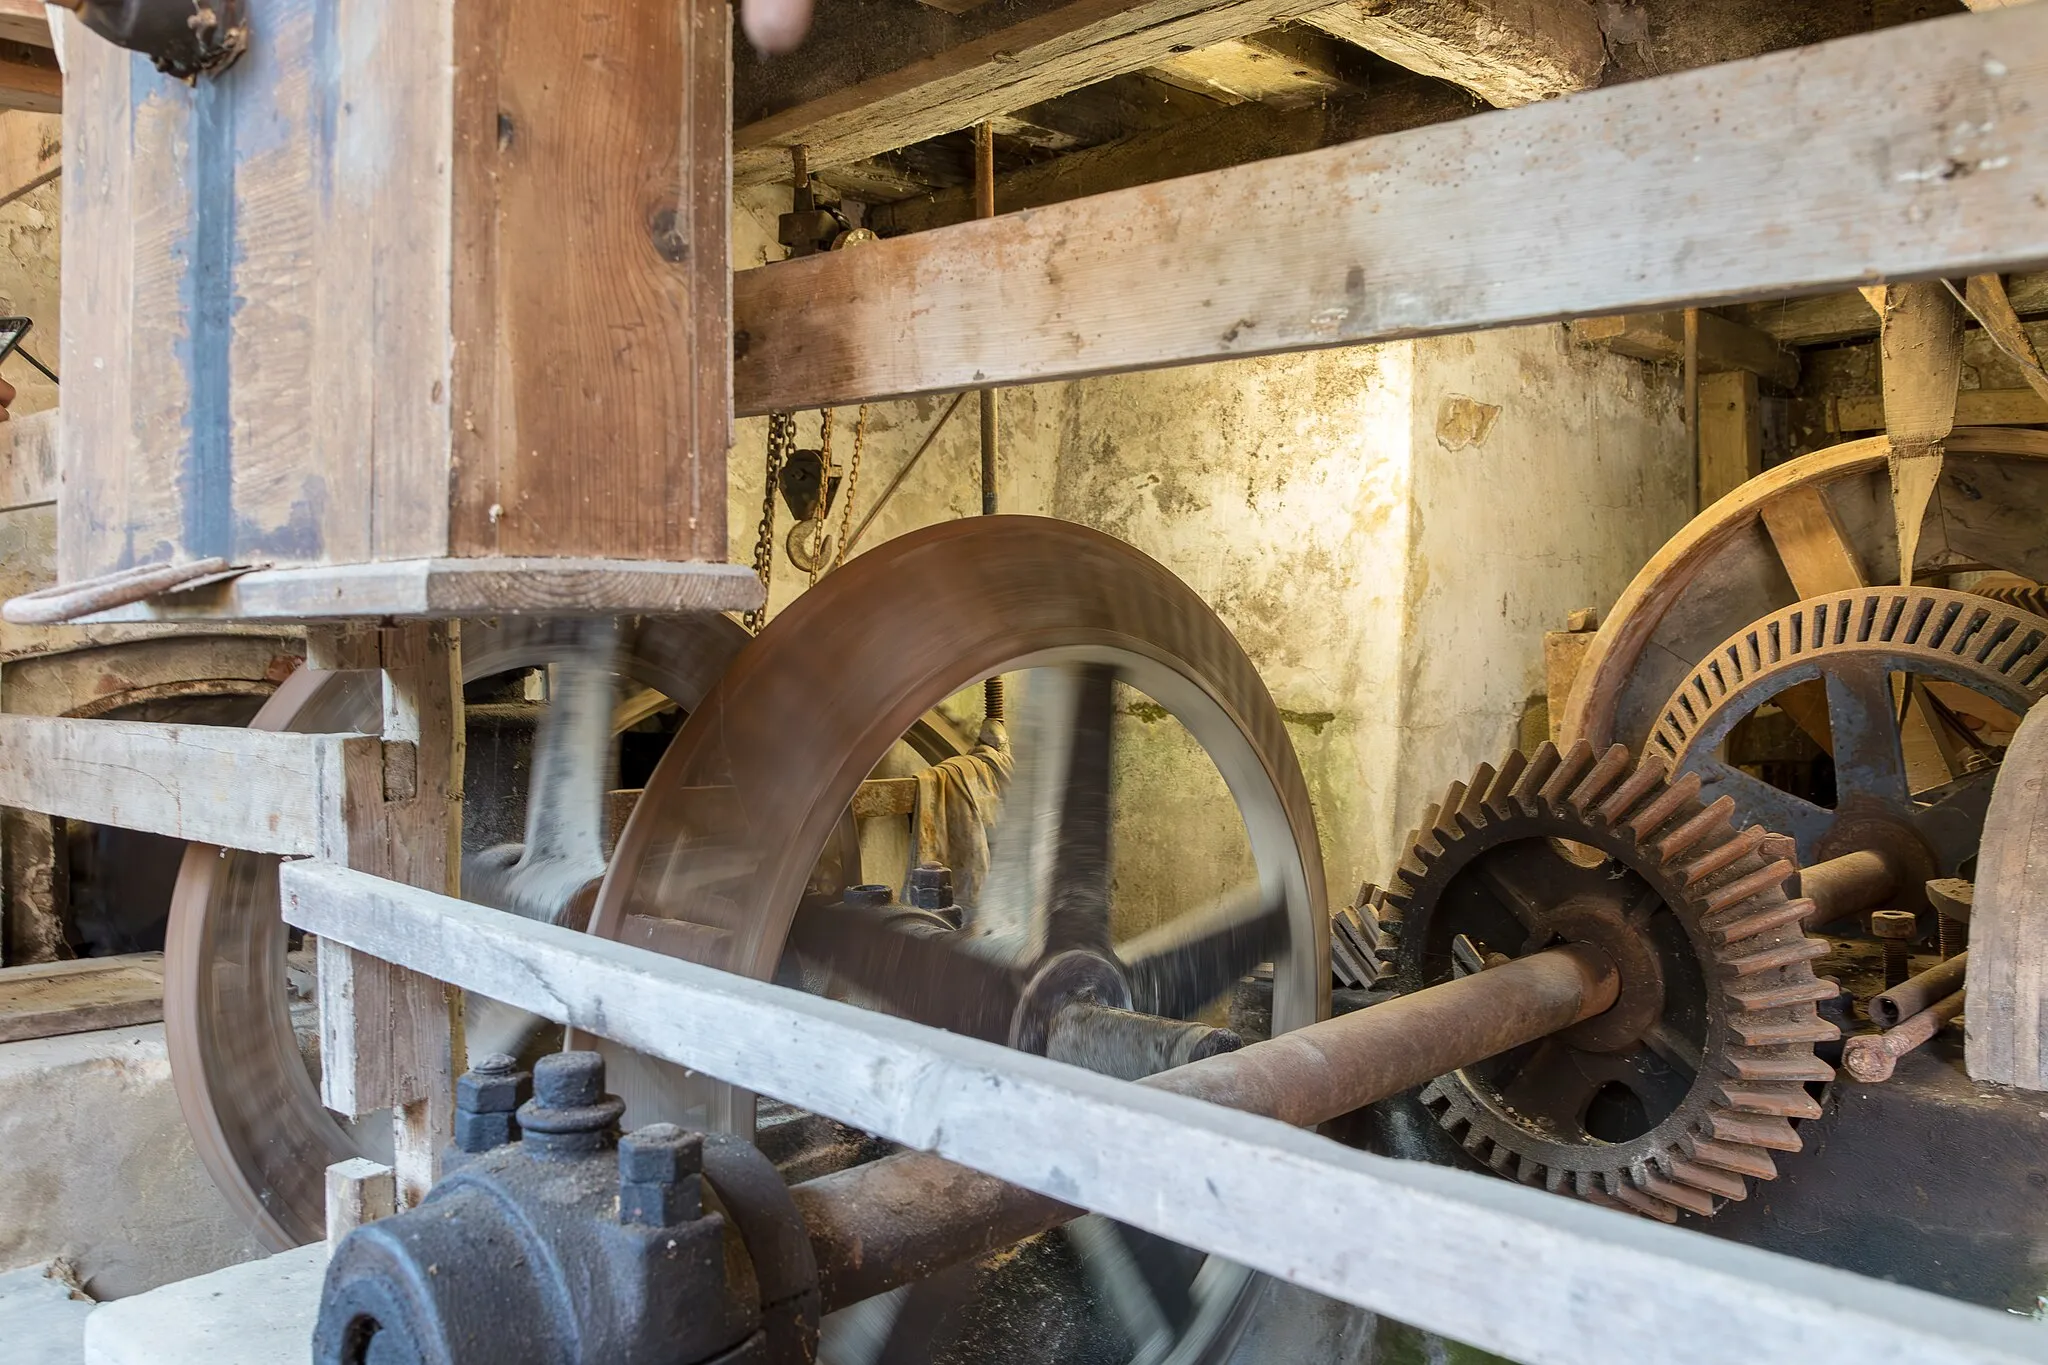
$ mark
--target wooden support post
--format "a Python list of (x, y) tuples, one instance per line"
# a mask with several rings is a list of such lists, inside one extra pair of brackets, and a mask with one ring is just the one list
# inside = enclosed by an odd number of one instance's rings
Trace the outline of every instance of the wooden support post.
[(328, 1166), (326, 1173), (327, 1244), (332, 1249), (356, 1227), (396, 1213), (395, 1178), (393, 1167), (364, 1158), (353, 1158)]
[(1698, 467), (1700, 507), (1705, 508), (1762, 472), (1763, 429), (1758, 377), (1740, 370), (1702, 375), (1699, 382)]
[[(309, 634), (309, 665), (326, 668), (381, 668), (384, 678), (384, 735), (373, 773), (357, 774), (325, 855), (365, 872), (450, 895), (459, 891), (463, 745), (458, 625), (416, 622), (379, 628), (319, 628)], [(427, 976), (371, 958), (324, 938), (317, 943), (325, 1104), (352, 1117), (392, 1109), (397, 1207), (412, 1207), (438, 1174), (438, 1155), (453, 1135), (453, 1083), (462, 1061), (460, 993)]]

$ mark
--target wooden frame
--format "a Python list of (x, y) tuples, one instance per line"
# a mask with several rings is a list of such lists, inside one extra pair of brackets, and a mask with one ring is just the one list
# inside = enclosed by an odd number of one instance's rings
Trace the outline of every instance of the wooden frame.
[(2001, 272), (2048, 261), (2048, 218), (2035, 202), (2048, 167), (2048, 12), (2025, 8), (1925, 22), (1312, 152), (744, 271), (735, 276), (735, 405), (742, 414), (1013, 384), (1551, 320), (1845, 288), (1874, 280)]
[(323, 863), (296, 862), (280, 870), (285, 919), (306, 932), (859, 1127), (1375, 1311), (1538, 1365), (1725, 1365), (1866, 1365), (1874, 1359), (2012, 1363), (2043, 1358), (2038, 1324), (1524, 1188), (1493, 1177), (1371, 1156), (1287, 1126), (817, 997), (539, 923)]

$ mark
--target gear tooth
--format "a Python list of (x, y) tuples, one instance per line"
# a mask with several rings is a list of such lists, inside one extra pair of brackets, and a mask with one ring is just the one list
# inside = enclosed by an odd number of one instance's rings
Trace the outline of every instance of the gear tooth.
[(1687, 820), (1660, 841), (1656, 847), (1657, 856), (1666, 860), (1671, 860), (1695, 846), (1717, 828), (1727, 827), (1736, 805), (1732, 796), (1723, 795)]
[(1788, 943), (1761, 950), (1739, 957), (1724, 960), (1721, 964), (1723, 970), (1738, 978), (1748, 977), (1767, 970), (1810, 961), (1826, 955), (1831, 949), (1826, 941), (1802, 936)]
[(1544, 1184), (1547, 1169), (1543, 1162), (1525, 1153), (1519, 1159), (1515, 1177), (1520, 1183), (1533, 1186)]
[(1739, 1175), (1679, 1157), (1672, 1157), (1668, 1164), (1673, 1179), (1714, 1196), (1733, 1201), (1746, 1200), (1748, 1189), (1746, 1180)]
[(1839, 985), (1830, 980), (1813, 977), (1801, 979), (1796, 976), (1789, 982), (1781, 985), (1762, 985), (1726, 992), (1739, 1009), (1748, 1012), (1762, 1011), (1791, 1005), (1814, 1004), (1835, 998), (1840, 992)]
[(1610, 825), (1617, 824), (1646, 796), (1663, 782), (1668, 767), (1661, 758), (1653, 755), (1645, 759), (1629, 777), (1611, 794), (1602, 801), (1597, 811), (1598, 815)]
[(1709, 917), (1724, 912), (1759, 894), (1775, 891), (1782, 895), (1783, 885), (1798, 871), (1790, 861), (1779, 860), (1768, 864), (1712, 892), (1706, 899), (1703, 912)]
[(1573, 787), (1593, 762), (1593, 754), (1589, 743), (1582, 739), (1572, 745), (1571, 749), (1561, 757), (1556, 767), (1543, 782), (1536, 794), (1541, 801), (1554, 805), (1562, 800), (1565, 793)]
[(1666, 1178), (1654, 1171), (1646, 1170), (1634, 1178), (1637, 1188), (1647, 1194), (1686, 1211), (1704, 1217), (1714, 1214), (1718, 1207), (1713, 1197), (1706, 1192), (1679, 1181)]
[(1461, 831), (1456, 822), (1456, 816), (1464, 801), (1467, 789), (1465, 783), (1453, 781), (1448, 787), (1441, 802), (1431, 809), (1425, 823), (1441, 838), (1455, 839), (1461, 837)]
[(1784, 1118), (1742, 1115), (1716, 1108), (1710, 1109), (1707, 1117), (1710, 1134), (1715, 1140), (1771, 1150), (1795, 1153), (1801, 1150), (1802, 1144), (1798, 1134)]
[(1581, 1170), (1571, 1173), (1572, 1184), (1576, 1192), (1582, 1196), (1602, 1194), (1597, 1173), (1590, 1171)]
[(1581, 780), (1564, 799), (1574, 810), (1585, 812), (1627, 773), (1630, 763), (1630, 755), (1626, 745), (1614, 744), (1605, 751)]
[(1518, 748), (1510, 751), (1504, 756), (1492, 781), (1485, 792), (1484, 801), (1487, 808), (1496, 813), (1504, 813), (1511, 803), (1514, 789), (1528, 766), (1529, 760)]
[(1487, 1164), (1495, 1173), (1505, 1177), (1511, 1177), (1517, 1159), (1515, 1153), (1507, 1147), (1492, 1143), (1491, 1149), (1484, 1158)]
[(1717, 847), (1711, 848), (1683, 868), (1684, 885), (1691, 887), (1720, 872), (1727, 870), (1743, 858), (1757, 851), (1770, 833), (1761, 826), (1753, 825), (1733, 835)]
[(1731, 1051), (1727, 1057), (1729, 1073), (1738, 1081), (1831, 1082), (1835, 1076), (1834, 1068), (1814, 1054), (1809, 1048), (1782, 1054), (1764, 1054), (1744, 1049)]
[(1540, 1165), (1543, 1187), (1550, 1193), (1561, 1193), (1566, 1191), (1569, 1173), (1559, 1169)]
[(1777, 1174), (1775, 1162), (1767, 1151), (1755, 1146), (1703, 1137), (1692, 1137), (1682, 1144), (1695, 1161), (1740, 1175), (1764, 1180), (1773, 1179)]
[(1822, 1115), (1821, 1107), (1801, 1084), (1764, 1084), (1734, 1085), (1722, 1083), (1716, 1087), (1720, 1100), (1734, 1110), (1744, 1114), (1793, 1119), (1819, 1119)]
[(1496, 777), (1496, 771), (1491, 764), (1481, 764), (1468, 786), (1463, 800), (1458, 808), (1458, 813), (1468, 824), (1475, 825), (1484, 821), (1485, 815), (1485, 799)]
[(1702, 784), (1697, 773), (1686, 773), (1679, 777), (1660, 795), (1631, 819), (1629, 829), (1638, 840), (1645, 840), (1656, 830), (1697, 800)]
[(1526, 766), (1511, 791), (1511, 797), (1517, 803), (1525, 806), (1534, 802), (1545, 784), (1562, 761), (1554, 744), (1546, 740), (1528, 760)]
[(1730, 920), (1710, 930), (1721, 946), (1726, 947), (1779, 928), (1800, 926), (1815, 912), (1814, 902), (1802, 898), (1788, 901), (1782, 905)]
[(1739, 1014), (1729, 1021), (1731, 1031), (1743, 1045), (1751, 1047), (1767, 1047), (1788, 1044), (1807, 1044), (1836, 1041), (1841, 1037), (1840, 1030), (1810, 1010), (1788, 1020), (1759, 1020)]

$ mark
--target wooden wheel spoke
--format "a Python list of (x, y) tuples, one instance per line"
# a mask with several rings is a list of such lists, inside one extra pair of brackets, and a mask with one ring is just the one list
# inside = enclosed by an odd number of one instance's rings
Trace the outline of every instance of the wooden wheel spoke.
[(1185, 1018), (1227, 991), (1236, 981), (1285, 946), (1288, 937), (1285, 901), (1252, 890), (1237, 892), (1205, 910), (1177, 918), (1119, 946), (1117, 953), (1126, 966), (1136, 1010), (1172, 1018)]
[(1045, 910), (1044, 954), (1047, 958), (1068, 950), (1109, 951), (1111, 860), (1110, 799), (1115, 669), (1094, 664), (1076, 671), (1065, 769), (1058, 809), (1059, 822)]
[(1853, 796), (1875, 799), (1891, 805), (1902, 805), (1910, 796), (1901, 738), (1900, 719), (1889, 676), (1883, 669), (1860, 661), (1840, 660), (1826, 674), (1829, 722), (1839, 806)]
[(1019, 994), (1016, 978), (1002, 967), (955, 947), (948, 938), (914, 934), (892, 926), (886, 916), (861, 907), (810, 900), (799, 909), (788, 942), (799, 954), (829, 968), (839, 978), (904, 1017), (936, 1027), (998, 1043), (1006, 1043)]

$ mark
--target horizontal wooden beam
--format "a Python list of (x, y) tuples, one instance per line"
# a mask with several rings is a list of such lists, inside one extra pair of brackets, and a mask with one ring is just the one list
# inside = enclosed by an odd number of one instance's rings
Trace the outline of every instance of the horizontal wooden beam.
[[(1825, 344), (1877, 336), (1878, 316), (1862, 293), (1850, 292), (1808, 298), (1764, 301), (1739, 305), (1726, 311), (1731, 318), (1768, 333), (1786, 347)], [(2006, 282), (2008, 299), (2021, 315), (2048, 315), (2048, 272), (2022, 272), (2011, 275)]]
[(0, 40), (23, 43), (47, 49), (54, 46), (47, 9), (42, 0), (0, 0)]
[[(1799, 360), (1767, 333), (1728, 320), (1714, 313), (1702, 313), (1699, 320), (1699, 363), (1704, 372), (1744, 371), (1787, 391), (1796, 385), (1799, 374)], [(1650, 312), (1576, 320), (1569, 326), (1575, 340), (1626, 355), (1662, 363), (1682, 361), (1685, 351), (1683, 311)]]
[(262, 853), (309, 855), (321, 853), (337, 835), (350, 784), (375, 783), (381, 798), (382, 744), (377, 738), (347, 735), (306, 735), (229, 727), (0, 715), (0, 806)]
[(1534, 1365), (1723, 1365), (1866, 1365), (1877, 1359), (2013, 1364), (2042, 1359), (2038, 1324), (1640, 1219), (1479, 1174), (1377, 1157), (1284, 1125), (908, 1022), (319, 863), (296, 862), (281, 869), (284, 918), (305, 931), (851, 1125), (1326, 1294)]
[(1606, 62), (1606, 44), (1592, 5), (1585, 0), (1357, 0), (1307, 14), (1304, 22), (1412, 70), (1460, 85), (1497, 107), (1511, 107), (1593, 88), (1599, 84)]
[(62, 107), (63, 75), (49, 47), (9, 40), (0, 34), (0, 109), (47, 113), (61, 112)]
[(1356, 47), (1305, 26), (1268, 30), (1168, 57), (1150, 69), (1156, 78), (1226, 103), (1257, 101), (1278, 108), (1302, 107), (1336, 96), (1361, 93), (1366, 89), (1368, 59)]
[(160, 1021), (163, 1017), (163, 953), (153, 952), (4, 968), (0, 970), (0, 1043), (94, 1031)]
[[(2048, 423), (2048, 403), (2030, 388), (2013, 389), (1964, 389), (1959, 392), (1954, 421), (1958, 426), (2018, 426)], [(1857, 396), (1832, 399), (1829, 412), (1829, 429), (1841, 433), (1881, 431), (1885, 426), (1882, 395)]]
[(483, 557), (381, 561), (357, 564), (256, 570), (201, 583), (81, 619), (86, 623), (221, 620), (294, 621), (383, 617), (452, 618), (480, 615), (630, 615), (752, 610), (763, 598), (759, 580), (748, 567), (724, 563), (552, 558)]
[(804, 145), (813, 170), (859, 160), (963, 128), (1116, 76), (1148, 68), (1173, 55), (1250, 34), (1314, 9), (1319, 0), (1073, 0), (1050, 11), (744, 125), (735, 131), (733, 173), (736, 186), (768, 183), (791, 175), (790, 147)]
[(1271, 161), (741, 272), (735, 277), (736, 403), (743, 413), (1022, 383), (1514, 324), (1843, 288), (1861, 281), (2007, 271), (2048, 261), (2048, 219), (2034, 201), (2048, 175), (2048, 27), (2026, 10), (1946, 18)]

